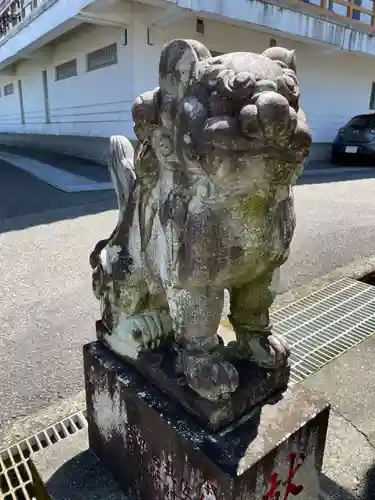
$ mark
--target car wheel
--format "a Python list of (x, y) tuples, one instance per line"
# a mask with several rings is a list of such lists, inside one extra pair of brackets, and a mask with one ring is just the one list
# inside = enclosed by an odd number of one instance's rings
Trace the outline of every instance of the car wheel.
[(331, 163), (337, 165), (341, 163), (343, 159), (341, 154), (334, 152), (333, 151), (331, 158)]

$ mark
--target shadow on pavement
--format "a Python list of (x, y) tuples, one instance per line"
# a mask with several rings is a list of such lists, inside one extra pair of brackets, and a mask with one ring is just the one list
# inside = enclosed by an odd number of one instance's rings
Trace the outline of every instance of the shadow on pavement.
[(92, 500), (98, 500), (106, 498), (112, 498), (125, 499), (125, 494), (123, 494), (112, 476), (104, 467), (90, 450), (79, 452), (74, 458), (72, 458), (59, 467), (46, 482), (46, 488), (49, 496), (43, 497), (41, 493), (41, 498), (65, 498), (71, 500), (79, 500), (83, 499)]
[(100, 214), (99, 213), (117, 209), (117, 200), (106, 200), (95, 203), (93, 202), (87, 204), (79, 205), (73, 205), (59, 209), (37, 213), (33, 213), (26, 215), (11, 217), (1, 220), (0, 218), (0, 234), (12, 231), (17, 231), (36, 226), (45, 225), (64, 220), (69, 220), (88, 215)]
[(97, 182), (111, 182), (110, 174), (107, 168), (92, 161), (68, 155), (64, 155), (43, 150), (28, 148), (20, 148), (2, 145), (0, 145), (0, 153), (3, 152), (9, 153), (28, 158), (34, 159), (46, 164), (65, 171), (91, 179)]
[(331, 166), (332, 172), (328, 172), (329, 169), (322, 169), (320, 173), (318, 168), (314, 171), (307, 169), (297, 182), (297, 185), (323, 184), (328, 183), (350, 181), (364, 179), (375, 179), (375, 167), (371, 168), (367, 167), (355, 167), (348, 169), (348, 167), (342, 167), (342, 171), (340, 171), (340, 167), (335, 167)]
[(362, 491), (362, 495), (361, 500), (374, 500), (375, 498), (375, 463), (374, 463), (367, 472), (365, 478), (365, 483), (364, 487)]
[(375, 500), (375, 462), (367, 472), (363, 480), (363, 485), (355, 496), (330, 479), (326, 475), (322, 474), (321, 479), (321, 489), (320, 500)]
[(117, 208), (115, 190), (75, 193), (66, 193), (52, 187), (20, 169), (14, 167), (3, 161), (0, 161), (0, 233), (24, 229), (30, 227), (83, 216), (110, 210)]
[[(321, 491), (319, 500), (356, 500), (356, 497), (355, 497), (335, 482), (333, 481), (324, 474), (322, 474), (321, 479)], [(363, 500), (371, 500), (367, 498)], [(371, 499), (374, 500), (374, 498)]]

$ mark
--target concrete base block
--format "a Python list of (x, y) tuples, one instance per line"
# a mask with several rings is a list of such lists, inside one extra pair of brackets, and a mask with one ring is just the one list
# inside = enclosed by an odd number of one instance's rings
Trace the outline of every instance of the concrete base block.
[(83, 430), (53, 445), (38, 452), (32, 456), (31, 468), (36, 492), (36, 500), (129, 500), (125, 493), (121, 490), (109, 472), (103, 468), (98, 459), (88, 447), (88, 441), (87, 430)]
[(325, 445), (329, 414), (329, 405), (317, 396), (301, 388), (286, 392), (280, 401), (265, 405), (239, 421), (219, 432), (210, 432), (203, 428), (195, 418), (163, 394), (129, 365), (117, 357), (100, 342), (95, 342), (84, 347), (86, 387), (90, 446), (126, 491), (130, 489), (137, 500), (291, 500), (296, 497), (300, 500), (317, 500), (319, 496), (319, 483)]

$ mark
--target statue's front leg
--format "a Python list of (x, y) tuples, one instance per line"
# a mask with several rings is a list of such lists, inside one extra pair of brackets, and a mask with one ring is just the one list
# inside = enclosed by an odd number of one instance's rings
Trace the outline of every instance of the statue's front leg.
[(205, 288), (188, 290), (170, 287), (167, 292), (170, 315), (172, 319), (176, 342), (180, 352), (183, 371), (188, 385), (202, 397), (211, 401), (217, 401), (228, 396), (235, 391), (239, 383), (237, 371), (230, 363), (224, 360), (218, 349), (219, 339), (217, 332), (220, 321), (223, 306), (224, 294), (223, 290)]
[(101, 255), (101, 264), (93, 278), (94, 288), (99, 294), (102, 304), (102, 320), (98, 334), (99, 338), (107, 343), (114, 351), (123, 356), (130, 358), (137, 359), (141, 352), (155, 349), (168, 340), (173, 338), (172, 324), (168, 312), (168, 306), (163, 291), (152, 284), (151, 280), (145, 280), (145, 274), (140, 267), (134, 264), (134, 260), (127, 251), (118, 247), (106, 247)]
[(269, 315), (269, 309), (273, 302), (276, 294), (276, 288), (278, 284), (279, 268), (276, 271), (267, 273), (254, 280), (249, 283), (236, 287), (235, 286), (230, 289), (230, 305), (231, 309), (229, 318), (231, 322), (237, 338), (236, 351), (240, 357), (246, 358), (265, 368), (276, 369), (285, 365), (290, 354), (289, 348), (285, 340), (278, 336), (272, 333)]

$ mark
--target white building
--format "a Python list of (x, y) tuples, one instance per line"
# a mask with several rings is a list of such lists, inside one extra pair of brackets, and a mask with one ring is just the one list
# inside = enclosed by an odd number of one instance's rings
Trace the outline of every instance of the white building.
[(157, 86), (158, 60), (162, 45), (173, 38), (197, 38), (214, 52), (247, 51), (261, 52), (274, 43), (296, 49), (299, 77), (302, 90), (302, 104), (312, 128), (314, 144), (311, 158), (327, 158), (330, 153), (330, 144), (339, 128), (352, 116), (374, 108), (375, 70), (374, 5), (372, 0), (264, 0), (0, 0), (0, 27), (3, 31), (0, 42), (0, 144), (29, 145), (99, 159), (104, 157), (108, 135), (123, 134), (134, 140), (130, 107), (137, 94)]

